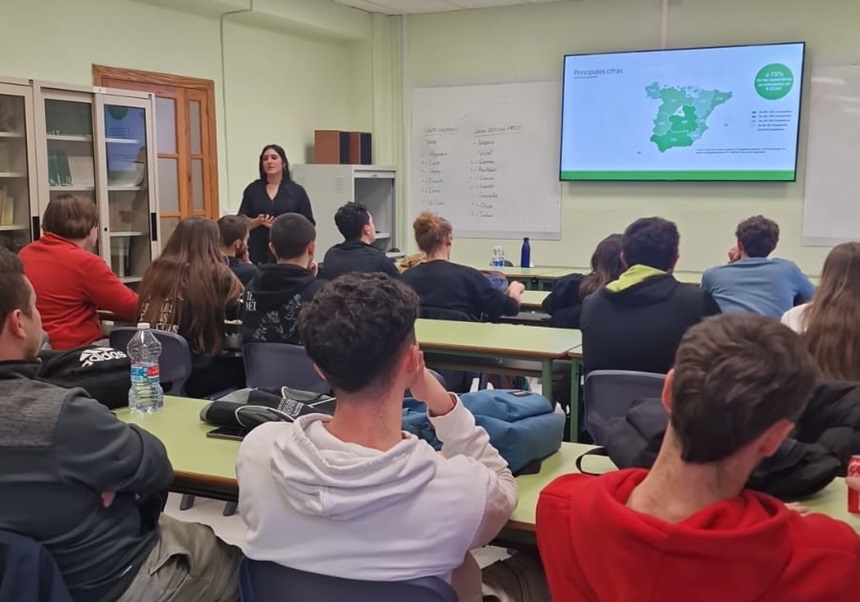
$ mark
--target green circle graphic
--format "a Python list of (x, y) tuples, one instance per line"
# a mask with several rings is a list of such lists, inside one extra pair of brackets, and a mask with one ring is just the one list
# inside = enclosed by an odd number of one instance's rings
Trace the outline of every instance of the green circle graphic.
[(790, 68), (784, 64), (776, 63), (772, 63), (762, 68), (757, 74), (755, 80), (755, 85), (757, 93), (763, 98), (769, 100), (776, 100), (785, 97), (792, 89), (794, 85), (794, 76)]

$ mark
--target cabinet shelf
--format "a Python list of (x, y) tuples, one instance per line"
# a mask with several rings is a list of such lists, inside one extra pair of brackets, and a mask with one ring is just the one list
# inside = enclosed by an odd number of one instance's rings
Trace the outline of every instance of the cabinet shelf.
[(141, 143), (140, 141), (135, 139), (113, 138), (106, 138), (106, 143), (111, 144), (131, 144), (140, 145)]
[(0, 225), (0, 231), (24, 231), (29, 230), (29, 225), (22, 225)]
[(116, 232), (111, 232), (110, 235), (111, 238), (130, 237), (135, 237), (146, 236), (147, 234), (146, 232), (136, 231), (120, 231)]
[(19, 132), (12, 132), (0, 131), (0, 138), (24, 139), (24, 134)]
[(119, 280), (123, 283), (127, 284), (136, 283), (140, 282), (143, 278), (139, 276), (127, 276), (125, 277), (120, 277)]
[(49, 141), (75, 142), (86, 143), (92, 143), (93, 139), (92, 136), (82, 135), (66, 135), (48, 134), (45, 138)]
[(113, 185), (108, 185), (108, 191), (111, 192), (137, 191), (143, 190), (141, 186), (135, 186)]
[(0, 171), (0, 178), (10, 178), (8, 179), (17, 178), (26, 178), (27, 174), (23, 172), (6, 172)]
[(96, 186), (90, 185), (71, 185), (69, 186), (50, 186), (49, 189), (52, 192), (61, 192), (84, 191), (94, 191)]

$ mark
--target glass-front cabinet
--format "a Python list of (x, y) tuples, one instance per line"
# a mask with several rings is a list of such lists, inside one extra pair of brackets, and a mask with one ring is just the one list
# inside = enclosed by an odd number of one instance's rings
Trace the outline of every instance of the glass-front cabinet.
[(105, 160), (100, 165), (99, 182), (104, 191), (102, 241), (103, 248), (110, 250), (110, 264), (114, 272), (125, 282), (131, 284), (139, 282), (145, 270), (158, 251), (156, 244), (157, 212), (153, 206), (153, 192), (150, 185), (154, 163), (152, 108), (152, 99), (136, 99), (131, 97), (105, 94), (97, 96), (97, 109), (104, 127), (100, 140)]
[(92, 200), (99, 209), (99, 237), (96, 251), (125, 283), (133, 287), (139, 282), (146, 268), (158, 252), (157, 207), (153, 173), (154, 97), (150, 94), (94, 88), (76, 88), (36, 82), (35, 87), (36, 127), (44, 144), (38, 144), (39, 190), (38, 216), (42, 215), (49, 201), (65, 194), (80, 195)]
[(37, 181), (35, 165), (35, 157), (33, 103), (33, 91), (28, 82), (19, 83), (0, 81), (0, 245), (16, 252), (33, 239), (33, 216), (39, 211), (36, 199)]

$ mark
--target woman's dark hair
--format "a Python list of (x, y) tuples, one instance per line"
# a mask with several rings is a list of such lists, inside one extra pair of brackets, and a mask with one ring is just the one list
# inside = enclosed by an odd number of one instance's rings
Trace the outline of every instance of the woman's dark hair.
[(267, 144), (261, 151), (258, 164), (259, 176), (264, 183), (267, 179), (263, 166), (263, 157), (266, 152), (273, 149), (280, 157), (283, 163), (283, 182), (292, 182), (290, 171), (290, 167), (284, 148), (276, 144)]
[(235, 308), (243, 291), (242, 285), (226, 264), (221, 254), (219, 230), (215, 222), (207, 218), (193, 216), (184, 218), (178, 225), (163, 249), (161, 255), (145, 270), (139, 289), (141, 320), (165, 330), (175, 326), (180, 335), (186, 338), (192, 351), (205, 355), (217, 355), (222, 349), (224, 320), (228, 318), (228, 311)]
[(580, 300), (618, 278), (625, 271), (621, 260), (622, 244), (622, 234), (611, 234), (599, 242), (591, 258), (591, 265), (592, 271), (581, 280), (579, 288)]

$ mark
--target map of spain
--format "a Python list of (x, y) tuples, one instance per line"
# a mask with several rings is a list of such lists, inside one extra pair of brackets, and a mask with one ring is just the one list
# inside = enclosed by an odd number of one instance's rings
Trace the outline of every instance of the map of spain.
[(708, 130), (707, 121), (714, 109), (732, 99), (732, 93), (715, 90), (704, 90), (695, 86), (680, 87), (663, 86), (655, 82), (646, 88), (647, 97), (661, 101), (650, 140), (655, 143), (661, 153), (676, 147), (689, 147)]

